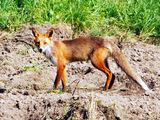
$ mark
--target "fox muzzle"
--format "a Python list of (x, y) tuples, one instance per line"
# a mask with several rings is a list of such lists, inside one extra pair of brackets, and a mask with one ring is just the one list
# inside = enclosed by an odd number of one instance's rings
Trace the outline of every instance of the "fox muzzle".
[(42, 48), (41, 48), (39, 49), (38, 49), (41, 54), (43, 50)]

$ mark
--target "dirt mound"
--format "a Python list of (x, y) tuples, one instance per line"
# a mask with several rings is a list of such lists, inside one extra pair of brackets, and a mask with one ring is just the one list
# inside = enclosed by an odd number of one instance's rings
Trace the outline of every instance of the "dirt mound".
[(117, 65), (112, 58), (109, 59), (110, 67), (116, 76), (117, 79), (112, 90), (106, 92), (98, 89), (106, 84), (106, 75), (93, 67), (90, 62), (77, 62), (69, 64), (67, 66), (68, 93), (61, 93), (61, 84), (58, 91), (53, 91), (53, 84), (56, 74), (56, 67), (42, 54), (38, 52), (32, 39), (32, 33), (30, 29), (34, 26), (40, 33), (44, 33), (52, 27), (55, 29), (53, 39), (56, 40), (70, 39), (73, 34), (71, 28), (64, 23), (59, 23), (61, 24), (37, 26), (39, 25), (30, 26), (32, 25), (26, 25), (15, 34), (8, 35), (3, 33), (0, 34), (0, 73), (0, 118), (3, 119), (151, 119), (149, 120), (160, 119), (160, 110), (158, 106), (160, 106), (160, 48), (155, 46), (146, 44), (141, 42), (129, 41), (122, 43), (120, 47), (137, 74), (141, 76), (142, 79), (155, 93), (150, 95), (145, 95), (139, 86), (124, 73)]

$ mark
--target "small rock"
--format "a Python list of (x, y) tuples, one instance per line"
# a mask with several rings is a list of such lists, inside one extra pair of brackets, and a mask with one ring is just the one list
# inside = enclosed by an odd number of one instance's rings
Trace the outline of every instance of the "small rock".
[(15, 106), (19, 109), (20, 109), (20, 105), (18, 100)]
[(24, 95), (29, 95), (29, 93), (26, 89), (24, 92)]
[(61, 104), (66, 102), (60, 99), (56, 102), (58, 103), (62, 103)]
[(33, 83), (33, 86), (34, 90), (39, 90), (43, 88), (42, 83), (36, 82), (38, 83)]
[(23, 94), (23, 91), (22, 90), (18, 90), (16, 91), (20, 94)]
[(30, 90), (29, 93), (30, 95), (34, 96), (35, 95), (35, 91), (34, 90)]
[(11, 91), (13, 95), (17, 95), (17, 91), (18, 90), (14, 89)]
[(143, 105), (139, 105), (141, 106), (139, 107), (143, 109), (145, 107)]

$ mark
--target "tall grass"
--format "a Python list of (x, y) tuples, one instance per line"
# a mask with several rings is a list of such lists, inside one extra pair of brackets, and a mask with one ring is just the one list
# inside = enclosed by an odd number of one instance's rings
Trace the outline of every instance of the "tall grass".
[(75, 29), (73, 30), (79, 31), (88, 29), (94, 31), (94, 35), (99, 36), (104, 34), (112, 28), (116, 27), (122, 30), (134, 32), (136, 35), (140, 35), (144, 34), (146, 37), (151, 36), (155, 38), (155, 39), (160, 37), (160, 2), (157, 0), (1, 0), (0, 5), (0, 29), (2, 30), (6, 29), (7, 30), (15, 30), (20, 27), (24, 24), (41, 24), (48, 23), (65, 22), (71, 25)]

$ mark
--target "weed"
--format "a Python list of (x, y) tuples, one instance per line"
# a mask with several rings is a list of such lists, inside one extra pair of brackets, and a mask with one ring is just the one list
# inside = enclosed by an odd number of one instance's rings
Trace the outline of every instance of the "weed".
[(87, 89), (88, 88), (94, 88), (92, 87), (87, 84), (83, 87)]
[(96, 120), (96, 116), (95, 114), (96, 110), (95, 112), (97, 104), (96, 103), (94, 99), (94, 93), (92, 91), (90, 101), (88, 108), (89, 120)]
[(7, 80), (2, 80), (2, 82), (6, 85), (7, 85), (9, 81)]
[[(160, 36), (160, 21), (159, 23), (160, 15), (159, 17), (160, 9), (160, 3), (156, 1), (152, 0), (124, 0), (126, 1), (118, 0), (114, 1), (110, 0), (79, 0), (48, 0), (49, 1), (43, 0), (40, 1), (36, 0), (15, 0), (17, 1), (9, 0), (0, 0), (0, 30), (16, 30), (25, 24), (29, 23), (30, 24), (38, 24), (51, 23), (64, 22), (69, 24), (72, 26), (73, 30), (77, 31), (92, 30), (91, 35), (98, 36), (102, 36), (106, 34), (106, 33), (111, 35), (116, 34), (117, 26), (120, 30), (129, 31), (134, 33), (139, 36), (145, 36), (145, 38), (152, 36), (154, 41), (153, 41), (156, 45), (160, 45), (159, 44), (158, 40)], [(113, 31), (110, 30), (114, 27)]]
[(97, 102), (97, 106), (100, 107), (102, 106), (102, 100), (98, 100)]
[(46, 81), (43, 81), (42, 85), (45, 89), (46, 87)]
[(50, 93), (59, 94), (63, 94), (64, 92), (60, 90), (54, 90)]
[(29, 54), (26, 50), (20, 49), (19, 55), (20, 54), (21, 55), (25, 55)]
[(29, 71), (39, 72), (43, 71), (38, 67), (37, 68), (37, 63), (34, 61), (32, 62), (33, 66), (24, 66), (23, 70), (26, 71), (30, 70)]

